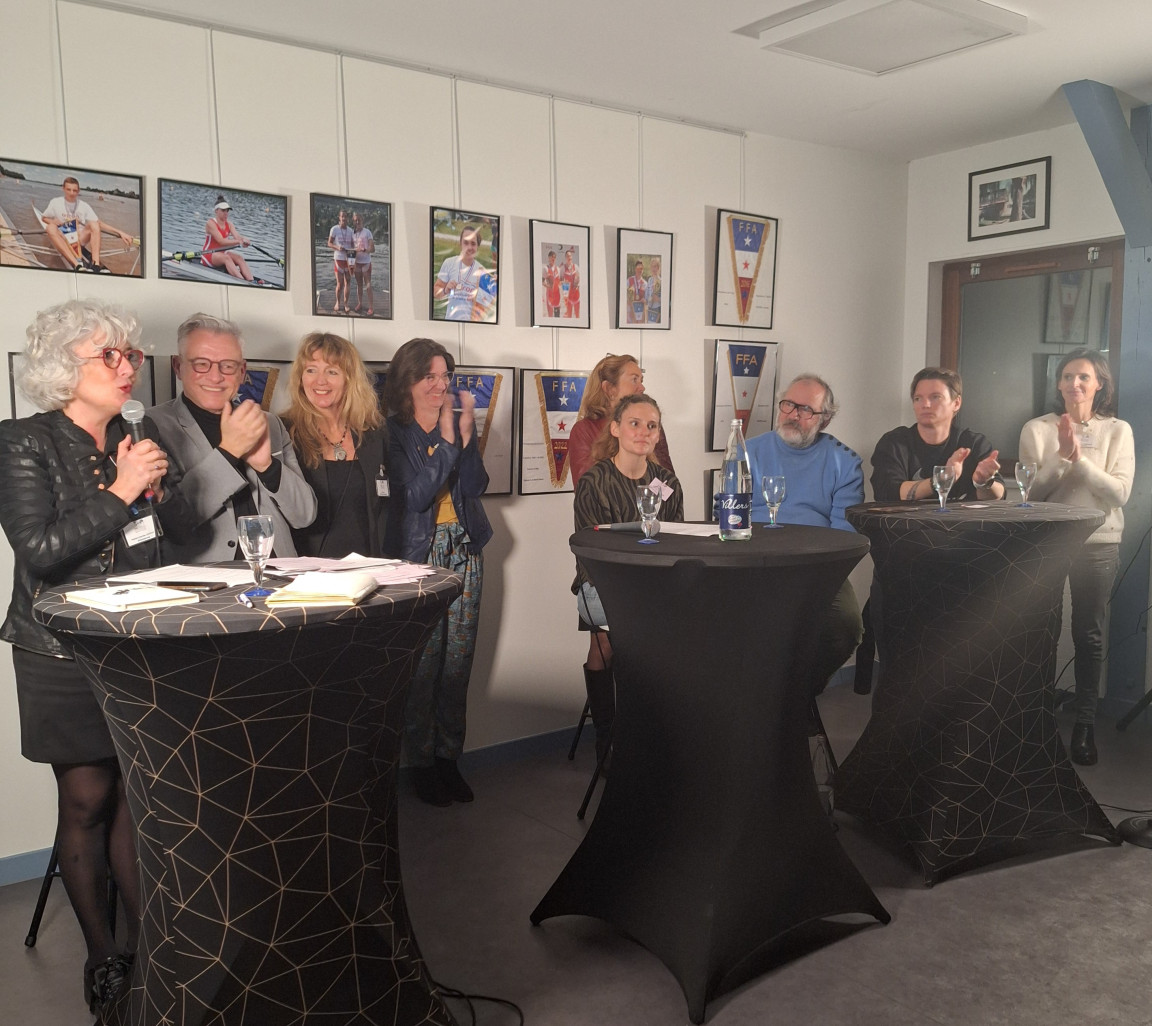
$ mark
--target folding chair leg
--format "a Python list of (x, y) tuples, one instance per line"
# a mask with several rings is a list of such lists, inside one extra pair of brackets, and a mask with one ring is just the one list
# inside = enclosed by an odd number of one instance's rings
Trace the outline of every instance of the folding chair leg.
[(586, 700), (574, 734), (573, 739), (568, 754), (568, 760), (573, 761), (584, 726), (590, 715), (590, 702)]
[(24, 943), (28, 947), (34, 947), (36, 943), (38, 932), (43, 916), (52, 882), (57, 873), (59, 850), (58, 838), (55, 838), (48, 865), (39, 894), (27, 936)]

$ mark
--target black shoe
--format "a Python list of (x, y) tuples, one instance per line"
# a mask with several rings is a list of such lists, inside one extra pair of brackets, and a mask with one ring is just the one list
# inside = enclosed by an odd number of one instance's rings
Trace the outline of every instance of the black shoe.
[(1088, 766), (1097, 764), (1098, 755), (1094, 740), (1094, 724), (1075, 723), (1073, 727), (1070, 748), (1071, 759), (1075, 764)]
[(437, 766), (427, 766), (413, 767), (411, 771), (414, 788), (417, 797), (424, 803), (439, 807), (446, 807), (452, 803), (452, 797), (442, 782)]
[(100, 263), (93, 263), (90, 268), (93, 272), (105, 274), (111, 274), (110, 270)]
[(456, 761), (448, 758), (437, 757), (435, 766), (441, 784), (445, 792), (449, 795), (451, 800), (464, 803), (472, 802), (474, 798), (474, 793), (460, 773)]
[(84, 970), (84, 993), (91, 1013), (103, 1012), (115, 999), (125, 985), (135, 956), (124, 954), (115, 954)]

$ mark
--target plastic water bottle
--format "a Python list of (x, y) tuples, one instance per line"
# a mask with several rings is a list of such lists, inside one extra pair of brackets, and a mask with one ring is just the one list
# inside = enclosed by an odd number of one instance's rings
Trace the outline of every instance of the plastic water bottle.
[(741, 422), (735, 418), (732, 423), (723, 462), (721, 493), (718, 500), (719, 536), (722, 541), (747, 540), (751, 538), (752, 479)]

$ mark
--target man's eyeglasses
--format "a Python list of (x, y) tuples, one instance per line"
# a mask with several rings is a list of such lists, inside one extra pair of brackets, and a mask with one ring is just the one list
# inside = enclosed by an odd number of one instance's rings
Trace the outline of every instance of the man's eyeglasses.
[(795, 413), (803, 419), (808, 419), (814, 416), (819, 416), (823, 414), (824, 410), (815, 410), (810, 406), (796, 403), (790, 400), (784, 399), (778, 403), (779, 410), (786, 415), (790, 415)]
[(231, 360), (223, 360), (215, 361), (204, 358), (193, 358), (186, 361), (196, 374), (207, 374), (213, 366), (218, 367), (221, 375), (230, 376), (239, 371), (243, 365), (243, 361)]
[(122, 350), (114, 347), (104, 347), (99, 354), (83, 358), (87, 359), (101, 359), (106, 367), (116, 370), (120, 365), (125, 356), (134, 370), (140, 368), (144, 361), (144, 351), (137, 349)]

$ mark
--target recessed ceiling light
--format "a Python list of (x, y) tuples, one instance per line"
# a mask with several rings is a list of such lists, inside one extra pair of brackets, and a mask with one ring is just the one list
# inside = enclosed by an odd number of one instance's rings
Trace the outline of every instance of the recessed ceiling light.
[(881, 75), (997, 40), (1023, 34), (1027, 29), (1026, 17), (979, 0), (812, 0), (789, 10), (738, 29), (737, 33), (757, 38), (763, 48), (874, 75)]

